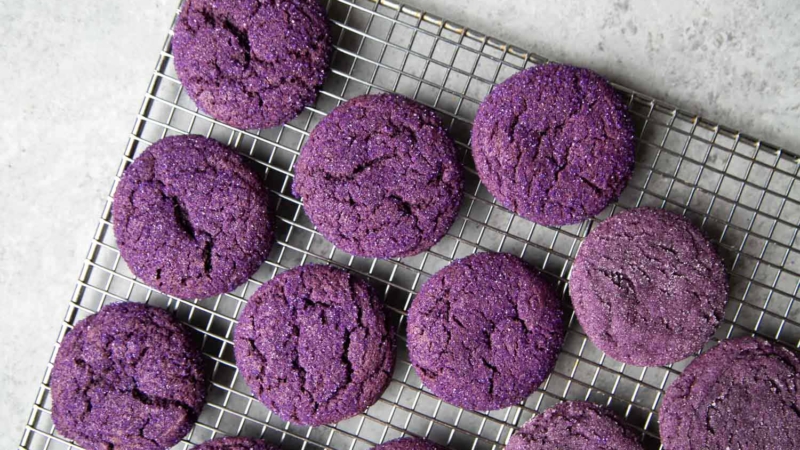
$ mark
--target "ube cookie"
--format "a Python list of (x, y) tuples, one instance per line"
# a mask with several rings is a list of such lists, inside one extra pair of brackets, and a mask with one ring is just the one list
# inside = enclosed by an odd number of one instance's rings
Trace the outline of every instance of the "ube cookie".
[(480, 253), (455, 261), (435, 274), (424, 284), (408, 312), (407, 340), (410, 359), (424, 385), (446, 402), (470, 410), (495, 410), (516, 404), (528, 397), (552, 370), (564, 338), (563, 314), (557, 297), (550, 285), (521, 259), (508, 254)]
[(204, 298), (231, 291), (256, 271), (267, 257), (273, 241), (272, 224), (269, 213), (267, 192), (259, 177), (245, 165), (241, 157), (232, 150), (215, 141), (198, 135), (166, 137), (152, 145), (133, 162), (124, 173), (114, 193), (113, 214), (114, 233), (121, 255), (133, 273), (148, 285), (169, 295), (181, 298)]
[(346, 271), (323, 265), (306, 265), (282, 273), (257, 290), (244, 309), (235, 332), (234, 347), (237, 366), (255, 396), (266, 406), (286, 421), (315, 426), (344, 420), (361, 412), (376, 402), (390, 381), (394, 362), (394, 336), (385, 321), (381, 303), (369, 285)]
[(184, 4), (176, 24), (172, 45), (175, 69), (188, 94), (200, 109), (222, 122), (235, 127), (248, 129), (273, 127), (288, 122), (299, 114), (303, 108), (313, 103), (329, 67), (332, 49), (329, 25), (324, 8), (319, 1), (311, 0), (287, 0), (278, 2), (261, 0), (188, 0)]
[(537, 223), (553, 226), (577, 223), (600, 212), (621, 194), (633, 170), (635, 145), (633, 124), (620, 97), (606, 80), (590, 70), (556, 64), (548, 64), (530, 68), (512, 76), (494, 89), (479, 107), (474, 123), (472, 135), (472, 153), (481, 181), (498, 202), (521, 216)]
[(196, 450), (280, 450), (279, 447), (269, 444), (266, 441), (259, 439), (244, 437), (224, 437), (205, 442), (193, 448)]
[(534, 417), (524, 424), (510, 439), (506, 448), (510, 450), (641, 450), (641, 446), (630, 431), (623, 427), (615, 415), (609, 410), (591, 403), (582, 401), (570, 401), (561, 403)]
[(679, 361), (697, 352), (712, 335), (723, 316), (728, 290), (728, 283), (723, 262), (702, 232), (686, 219), (668, 211), (640, 207), (609, 218), (592, 231), (582, 244), (574, 264), (569, 287), (576, 315), (586, 334), (598, 348), (619, 361), (640, 366), (657, 366)]
[(118, 303), (103, 307), (99, 312), (81, 321), (65, 335), (55, 360), (50, 381), (53, 402), (52, 417), (57, 431), (86, 449), (165, 449), (174, 446), (190, 430), (204, 403), (207, 382), (199, 349), (192, 340), (187, 328), (178, 322), (165, 310), (134, 303)]
[(461, 202), (462, 170), (457, 160), (455, 147), (433, 110), (396, 94), (381, 94), (355, 98), (334, 109), (312, 132), (299, 157), (293, 189), (296, 196), (302, 197), (306, 213), (317, 228), (325, 237), (342, 250), (358, 256), (384, 258), (410, 256), (428, 249), (444, 236), (456, 217)]
[(796, 448), (800, 430), (800, 361), (797, 354), (781, 346), (762, 340), (747, 337), (724, 341), (706, 353), (693, 360), (675, 382), (667, 389), (659, 414), (660, 432), (664, 448), (672, 450), (684, 450), (702, 448), (774, 450)]
[(376, 450), (447, 450), (447, 448), (445, 447), (425, 439), (413, 437), (404, 437), (388, 441), (373, 448)]

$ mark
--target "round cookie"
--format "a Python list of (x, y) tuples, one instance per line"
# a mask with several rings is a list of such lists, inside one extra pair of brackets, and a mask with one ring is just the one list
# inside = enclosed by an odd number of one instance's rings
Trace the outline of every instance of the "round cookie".
[(121, 254), (133, 273), (148, 285), (169, 295), (181, 298), (204, 298), (231, 291), (256, 271), (267, 257), (273, 241), (273, 235), (266, 189), (259, 178), (234, 151), (216, 141), (199, 136), (191, 135), (164, 138), (152, 145), (127, 168), (114, 193), (113, 216), (114, 233)]
[(50, 381), (53, 403), (52, 418), (58, 432), (87, 449), (128, 448), (161, 450), (174, 446), (188, 433), (199, 414), (204, 401), (207, 384), (202, 357), (187, 328), (178, 322), (165, 310), (136, 303), (116, 303), (104, 307), (97, 313), (79, 322), (64, 337), (55, 360)]
[(306, 265), (284, 272), (262, 286), (249, 300), (240, 318), (235, 332), (234, 347), (237, 366), (256, 397), (285, 421), (314, 426), (340, 421), (358, 414), (376, 402), (390, 381), (394, 363), (394, 336), (385, 321), (381, 303), (370, 286), (364, 281), (343, 270), (324, 265)]
[(185, 2), (176, 24), (172, 45), (175, 69), (188, 94), (199, 108), (218, 120), (232, 126), (246, 129), (267, 128), (287, 123), (299, 114), (305, 106), (313, 104), (330, 64), (332, 45), (329, 26), (324, 8), (319, 1), (305, 0), (289, 0), (277, 2), (258, 0), (190, 0)]
[(410, 256), (428, 249), (443, 237), (452, 224), (460, 207), (462, 184), (462, 168), (457, 160), (455, 147), (433, 110), (396, 94), (362, 96), (351, 100), (333, 110), (312, 132), (299, 157), (293, 189), (296, 196), (302, 197), (306, 213), (320, 232), (339, 248), (358, 256), (382, 258)]
[(389, 441), (374, 447), (374, 450), (447, 450), (447, 447), (442, 446), (426, 439), (411, 437), (404, 437)]
[(606, 80), (590, 70), (556, 64), (547, 64), (530, 68), (510, 77), (491, 92), (478, 109), (472, 132), (472, 153), (481, 181), (501, 204), (523, 217), (541, 224), (552, 226), (576, 223), (595, 215), (620, 196), (633, 170), (635, 145), (633, 124), (620, 97)]
[(575, 262), (570, 281), (570, 292), (576, 315), (586, 334), (599, 349), (621, 362), (641, 366), (657, 366), (679, 361), (697, 352), (712, 335), (723, 316), (727, 297), (728, 285), (724, 264), (702, 232), (686, 219), (669, 211), (646, 208), (640, 208), (621, 213), (606, 220), (590, 233), (581, 246)]
[(796, 449), (800, 427), (800, 358), (787, 348), (762, 340), (747, 337), (724, 341), (714, 348), (692, 361), (676, 381), (667, 389), (659, 414), (660, 433), (665, 448), (672, 450), (686, 450), (700, 448), (761, 449)]
[(423, 383), (436, 395), (451, 404), (471, 410), (495, 410), (519, 403), (531, 394), (553, 369), (564, 338), (563, 313), (557, 297), (551, 286), (522, 260), (512, 255), (493, 253), (479, 253), (453, 262), (438, 272), (425, 283), (409, 310), (407, 336), (410, 359)]
[(208, 441), (207, 441), (197, 446), (192, 450), (280, 450), (279, 447), (269, 444), (264, 440), (245, 437), (224, 437)]
[(591, 403), (582, 401), (563, 402), (532, 418), (521, 427), (510, 439), (506, 448), (510, 450), (549, 450), (553, 449), (566, 450), (642, 450), (641, 446), (630, 431), (623, 427), (615, 415), (609, 410)]

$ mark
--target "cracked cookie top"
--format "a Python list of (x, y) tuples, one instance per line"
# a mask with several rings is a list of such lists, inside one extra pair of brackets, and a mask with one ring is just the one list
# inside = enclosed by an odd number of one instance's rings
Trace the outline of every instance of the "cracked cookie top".
[(410, 359), (423, 383), (436, 395), (449, 403), (471, 410), (492, 410), (514, 405), (529, 396), (547, 376), (553, 368), (564, 338), (563, 313), (557, 297), (551, 286), (522, 260), (509, 254), (480, 253), (455, 261), (437, 273), (426, 282), (410, 308), (408, 318), (408, 346)]
[(374, 447), (374, 450), (446, 450), (447, 448), (426, 439), (411, 437), (404, 437), (389, 441)]
[(224, 437), (205, 442), (193, 448), (196, 450), (280, 450), (279, 447), (270, 444), (263, 440), (245, 437)]
[(362, 96), (351, 100), (333, 110), (312, 132), (299, 157), (293, 189), (296, 196), (302, 197), (306, 213), (317, 228), (327, 239), (346, 252), (359, 256), (385, 258), (408, 256), (427, 250), (443, 237), (454, 221), (460, 206), (462, 192), (462, 170), (457, 158), (455, 146), (432, 110), (400, 95), (382, 94)]
[(608, 82), (592, 71), (558, 64), (548, 64), (530, 68), (512, 76), (494, 89), (480, 106), (474, 123), (472, 137), (473, 158), (482, 182), (501, 204), (525, 218), (544, 225), (555, 226), (576, 223), (596, 215), (621, 194), (633, 170), (635, 145), (633, 125), (619, 96)]
[(372, 289), (366, 282), (341, 269), (320, 265), (305, 265), (282, 273), (262, 286), (249, 300), (240, 318), (235, 333), (234, 346), (237, 366), (255, 396), (271, 410), (287, 421), (314, 426), (337, 422), (358, 414), (376, 402), (391, 380), (394, 361), (394, 336), (385, 321), (382, 305)]
[(577, 317), (586, 334), (598, 348), (619, 361), (640, 366), (658, 366), (678, 361), (698, 351), (713, 334), (724, 313), (728, 290), (728, 283), (723, 261), (701, 231), (685, 218), (665, 210), (638, 208), (611, 217), (594, 229), (581, 245), (570, 279), (570, 292)]
[(53, 400), (52, 418), (58, 432), (87, 449), (133, 448), (159, 450), (172, 447), (190, 430), (203, 405), (207, 384), (201, 354), (188, 331), (165, 310), (136, 303), (116, 303), (104, 307), (97, 313), (79, 322), (62, 340), (52, 371), (51, 384)]
[(567, 401), (559, 404), (534, 417), (527, 422), (511, 437), (506, 448), (510, 450), (641, 450), (642, 448), (631, 431), (623, 427), (615, 415), (609, 410), (591, 403), (582, 401)]
[(267, 257), (273, 240), (272, 225), (269, 213), (267, 191), (258, 176), (244, 164), (242, 158), (229, 148), (211, 139), (193, 135), (164, 138), (149, 147), (125, 171), (114, 193), (113, 214), (114, 233), (121, 255), (134, 274), (150, 286), (167, 294), (181, 298), (203, 298), (231, 291), (253, 274)]
[(332, 48), (329, 26), (324, 8), (318, 0), (190, 0), (185, 3), (177, 22), (172, 43), (175, 69), (188, 94), (202, 110), (218, 120), (232, 126), (246, 129), (267, 128), (287, 123), (299, 114), (305, 106), (313, 104), (330, 63)]
[(797, 448), (797, 440), (800, 435), (800, 358), (791, 350), (764, 340), (745, 337), (725, 341), (694, 360), (667, 390), (659, 414), (660, 431), (664, 447), (671, 450), (710, 449), (785, 449)]

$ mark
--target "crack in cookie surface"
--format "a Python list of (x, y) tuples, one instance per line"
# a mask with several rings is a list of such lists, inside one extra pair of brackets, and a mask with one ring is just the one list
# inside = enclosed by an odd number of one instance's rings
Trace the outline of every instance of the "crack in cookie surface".
[(449, 403), (472, 410), (492, 410), (512, 405), (530, 395), (553, 368), (564, 336), (563, 313), (552, 287), (521, 260), (511, 255), (482, 253), (453, 262), (429, 279), (422, 288), (409, 311), (408, 334), (409, 356), (424, 384), (435, 394)]
[(685, 218), (663, 210), (640, 208), (613, 216), (599, 225), (581, 245), (570, 280), (570, 292), (578, 319), (592, 342), (615, 359), (631, 364), (653, 366), (679, 361), (699, 350), (714, 332), (724, 313), (728, 290), (728, 283), (724, 263), (704, 234)]
[(368, 284), (342, 270), (320, 265), (311, 265), (296, 268), (279, 275), (259, 289), (248, 302), (235, 333), (235, 349), (237, 365), (254, 394), (269, 408), (286, 420), (315, 426), (339, 421), (360, 413), (376, 401), (390, 381), (394, 360), (394, 338), (386, 324), (381, 304)]
[(358, 97), (337, 108), (314, 129), (299, 158), (293, 188), (294, 194), (303, 198), (305, 210), (314, 224), (326, 238), (342, 249), (355, 255), (381, 258), (413, 255), (429, 248), (445, 235), (455, 218), (461, 203), (462, 174), (455, 147), (433, 111), (399, 95), (385, 94)]
[(795, 448), (800, 429), (800, 358), (792, 351), (779, 345), (759, 339), (746, 337), (725, 341), (694, 360), (667, 390), (660, 412), (660, 431), (665, 448), (684, 450), (699, 448), (747, 448), (774, 449)]
[(527, 219), (546, 225), (561, 225), (578, 222), (598, 213), (621, 194), (633, 170), (635, 142), (632, 123), (618, 95), (609, 84), (598, 75), (588, 70), (555, 64), (549, 64), (529, 69), (513, 76), (494, 89), (480, 106), (473, 128), (473, 157), (482, 182), (501, 203)]
[(222, 122), (240, 128), (268, 128), (288, 122), (314, 101), (330, 63), (332, 44), (329, 26), (324, 8), (318, 1), (296, 0), (275, 1), (271, 0), (191, 0), (186, 2), (176, 24), (173, 45), (176, 71), (190, 96), (200, 108)]
[(114, 233), (122, 256), (134, 274), (156, 289), (179, 298), (202, 298), (227, 292), (244, 282), (268, 256), (273, 238), (267, 192), (257, 175), (244, 164), (241, 158), (230, 149), (213, 140), (197, 136), (179, 136), (162, 139), (150, 147), (125, 171), (114, 195), (113, 213)]
[(161, 449), (173, 446), (187, 433), (198, 416), (204, 401), (207, 381), (200, 352), (186, 329), (164, 310), (133, 303), (119, 303), (104, 307), (100, 312), (81, 321), (65, 336), (56, 358), (51, 381), (53, 396), (53, 420), (59, 432), (89, 449), (120, 448)]

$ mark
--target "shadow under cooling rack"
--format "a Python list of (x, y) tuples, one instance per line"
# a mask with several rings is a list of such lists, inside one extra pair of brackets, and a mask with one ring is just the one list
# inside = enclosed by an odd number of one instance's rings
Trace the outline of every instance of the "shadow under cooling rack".
[[(516, 427), (535, 414), (565, 399), (585, 399), (611, 407), (637, 433), (646, 448), (659, 449), (657, 411), (665, 390), (690, 360), (665, 367), (631, 367), (608, 358), (586, 339), (569, 306), (567, 281), (579, 244), (597, 221), (557, 228), (535, 225), (498, 206), (480, 182), (470, 158), (469, 141), (472, 120), (482, 99), (496, 84), (527, 67), (547, 60), (444, 20), (392, 2), (329, 0), (327, 6), (337, 44), (331, 71), (315, 105), (284, 127), (249, 131), (233, 129), (200, 113), (181, 87), (172, 65), (170, 33), (162, 50), (80, 276), (21, 441), (22, 449), (64, 449), (76, 447), (55, 432), (50, 415), (49, 373), (61, 338), (76, 322), (98, 310), (105, 303), (131, 300), (167, 308), (196, 331), (214, 378), (207, 403), (196, 426), (178, 449), (222, 435), (262, 436), (288, 450), (304, 448), (365, 449), (407, 433), (428, 438), (456, 449), (489, 449), (502, 447)], [(796, 184), (800, 162), (796, 155), (618, 85), (635, 120), (638, 139), (635, 174), (618, 202), (598, 216), (599, 221), (618, 211), (641, 206), (662, 207), (683, 214), (699, 226), (716, 243), (730, 273), (731, 291), (725, 317), (712, 342), (739, 335), (759, 335), (795, 348), (800, 345), (800, 306), (795, 302), (800, 284), (800, 242), (796, 241), (800, 219), (800, 187)], [(460, 214), (447, 236), (427, 253), (395, 260), (359, 259), (339, 250), (319, 235), (290, 191), (294, 163), (310, 130), (339, 103), (362, 94), (388, 91), (403, 94), (436, 109), (457, 142), (466, 173), (464, 201)], [(264, 176), (276, 212), (278, 241), (268, 259), (251, 279), (231, 293), (195, 302), (173, 298), (152, 290), (135, 278), (119, 257), (110, 225), (111, 195), (122, 172), (149, 144), (170, 134), (203, 134), (235, 147)], [(392, 382), (378, 403), (357, 417), (329, 426), (311, 428), (285, 422), (254, 400), (234, 365), (231, 337), (236, 318), (247, 299), (260, 285), (286, 269), (313, 262), (334, 264), (364, 276), (382, 295), (399, 339), (398, 359)], [(557, 285), (571, 318), (568, 333), (554, 373), (523, 404), (491, 412), (464, 411), (441, 401), (424, 389), (409, 362), (405, 345), (405, 312), (421, 284), (448, 262), (478, 251), (498, 251), (516, 254), (540, 269)]]

